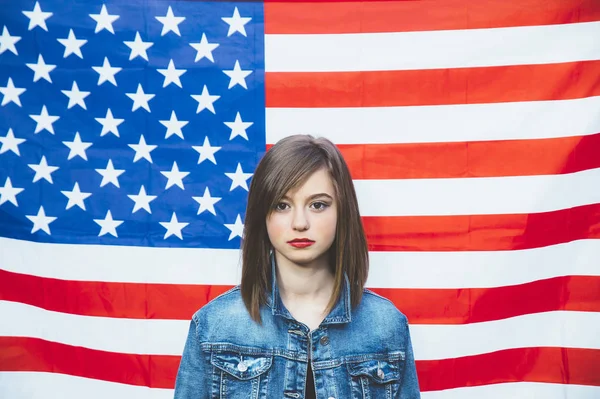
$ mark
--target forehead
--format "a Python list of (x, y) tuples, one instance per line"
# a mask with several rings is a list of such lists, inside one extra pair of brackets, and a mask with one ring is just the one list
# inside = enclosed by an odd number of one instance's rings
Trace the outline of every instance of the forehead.
[(299, 186), (287, 192), (286, 197), (293, 198), (298, 197), (303, 198), (320, 193), (324, 193), (334, 197), (335, 192), (332, 180), (329, 172), (325, 169), (321, 169), (309, 175), (305, 182)]

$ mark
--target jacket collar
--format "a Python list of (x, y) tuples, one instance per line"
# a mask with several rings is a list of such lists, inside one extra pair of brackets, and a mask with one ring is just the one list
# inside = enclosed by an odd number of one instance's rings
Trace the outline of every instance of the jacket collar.
[[(322, 321), (321, 325), (330, 324), (338, 324), (349, 323), (351, 320), (351, 311), (350, 286), (348, 278), (346, 274), (344, 274), (344, 278), (341, 295), (333, 308), (326, 318)], [(272, 281), (270, 294), (267, 297), (267, 304), (271, 309), (273, 315), (283, 317), (289, 320), (295, 320), (286, 308), (281, 299), (276, 277), (276, 266), (274, 254), (271, 254)]]

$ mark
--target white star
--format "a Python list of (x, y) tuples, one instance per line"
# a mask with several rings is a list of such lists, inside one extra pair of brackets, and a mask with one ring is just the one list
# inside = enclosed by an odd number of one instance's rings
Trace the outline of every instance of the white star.
[(28, 164), (29, 167), (35, 171), (35, 175), (33, 179), (34, 183), (38, 181), (43, 178), (50, 183), (53, 184), (53, 182), (51, 174), (60, 168), (53, 166), (48, 166), (46, 158), (47, 157), (43, 156), (39, 164)]
[(132, 112), (136, 110), (141, 107), (151, 113), (149, 106), (148, 101), (156, 96), (153, 94), (145, 94), (141, 84), (138, 84), (138, 87), (136, 93), (126, 93), (127, 96), (134, 101), (132, 108)]
[(184, 187), (182, 179), (186, 177), (191, 172), (185, 172), (179, 171), (176, 161), (175, 163), (174, 161), (171, 171), (161, 171), (161, 175), (162, 174), (169, 179), (166, 184), (165, 190), (169, 188), (174, 185), (179, 186), (184, 191)]
[(109, 159), (106, 169), (95, 169), (98, 173), (102, 175), (102, 180), (99, 187), (102, 187), (109, 183), (111, 183), (120, 189), (118, 178), (121, 174), (125, 172), (125, 170), (114, 169), (113, 165), (112, 160)]
[(174, 211), (171, 220), (168, 222), (159, 222), (163, 227), (167, 229), (166, 234), (165, 232), (164, 239), (165, 239), (172, 235), (174, 235), (181, 239), (183, 239), (182, 235), (181, 230), (186, 227), (190, 223), (179, 222)]
[(83, 56), (81, 52), (81, 47), (88, 42), (87, 40), (81, 39), (77, 39), (74, 34), (73, 29), (70, 29), (69, 34), (67, 39), (57, 39), (65, 48), (63, 58), (65, 58), (72, 54), (76, 55), (83, 60)]
[(37, 63), (26, 63), (27, 66), (34, 71), (34, 75), (33, 82), (35, 82), (42, 78), (46, 80), (51, 83), (52, 83), (49, 73), (56, 68), (56, 65), (46, 64), (41, 54), (39, 54)]
[(147, 50), (155, 43), (151, 42), (143, 42), (140, 35), (137, 31), (134, 41), (124, 41), (124, 44), (130, 48), (131, 52), (129, 58), (131, 60), (138, 56), (143, 58), (148, 62)]
[(254, 71), (248, 70), (242, 70), (238, 60), (236, 60), (233, 70), (224, 70), (223, 72), (230, 77), (230, 80), (228, 88), (229, 90), (233, 87), (238, 84), (247, 89), (247, 85), (244, 79)]
[(224, 226), (230, 230), (230, 234), (228, 239), (229, 241), (238, 236), (242, 238), (244, 226), (242, 222), (239, 213), (237, 216), (234, 224), (224, 224)]
[(6, 26), (4, 26), (3, 29), (2, 36), (0, 36), (0, 54), (4, 53), (6, 50), (10, 50), (13, 54), (18, 55), (18, 52), (15, 46), (15, 44), (21, 40), (21, 37), (17, 36), (11, 36)]
[(171, 115), (170, 120), (160, 120), (159, 122), (168, 128), (164, 139), (169, 138), (169, 137), (174, 134), (178, 136), (183, 139), (184, 137), (182, 132), (182, 128), (188, 124), (188, 121), (179, 121), (176, 116), (175, 111), (172, 111)]
[(98, 236), (102, 236), (106, 234), (109, 234), (115, 237), (118, 237), (116, 230), (117, 227), (124, 222), (120, 220), (113, 220), (112, 215), (110, 210), (108, 210), (106, 215), (104, 219), (94, 219), (94, 222), (101, 226), (101, 230)]
[(81, 192), (77, 181), (74, 186), (72, 191), (60, 191), (68, 198), (68, 202), (66, 206), (66, 210), (67, 210), (74, 206), (77, 206), (83, 210), (86, 210), (85, 205), (83, 201), (92, 195), (91, 193)]
[(170, 31), (171, 31), (180, 36), (181, 36), (178, 25), (184, 21), (186, 17), (175, 17), (171, 8), (169, 5), (166, 16), (162, 17), (157, 16), (155, 17), (159, 22), (163, 24), (163, 27), (161, 32), (161, 36), (163, 36)]
[(196, 196), (192, 197), (199, 204), (199, 208), (196, 215), (200, 215), (204, 211), (208, 211), (216, 216), (216, 212), (214, 208), (214, 204), (215, 204), (222, 199), (219, 197), (211, 197), (211, 195), (208, 187), (206, 187), (203, 196), (201, 197)]
[(43, 206), (40, 206), (39, 210), (37, 215), (26, 215), (27, 218), (34, 223), (33, 227), (31, 231), (32, 234), (39, 230), (43, 230), (45, 232), (49, 235), (51, 234), (49, 224), (56, 220), (58, 218), (54, 217), (46, 216)]
[(138, 195), (129, 195), (127, 196), (135, 202), (135, 204), (132, 213), (134, 213), (139, 210), (142, 209), (146, 210), (151, 215), (150, 202), (157, 198), (156, 196), (147, 195), (144, 187), (142, 184)]
[(13, 187), (11, 181), (8, 176), (3, 187), (0, 187), (0, 205), (8, 201), (9, 201), (18, 207), (18, 203), (16, 197), (20, 193), (25, 190), (22, 188), (17, 188)]
[(63, 140), (63, 144), (67, 146), (70, 150), (68, 157), (68, 160), (70, 160), (76, 156), (80, 156), (83, 159), (87, 161), (86, 149), (90, 147), (93, 144), (90, 142), (82, 142), (80, 136), (79, 132), (76, 132), (75, 138), (72, 142), (64, 141)]
[(202, 163), (205, 160), (210, 160), (213, 164), (217, 164), (214, 154), (222, 148), (220, 147), (211, 147), (208, 137), (205, 137), (204, 142), (202, 146), (193, 146), (192, 148), (198, 152), (200, 156), (199, 157), (198, 164)]
[(20, 100), (19, 96), (27, 90), (24, 88), (16, 88), (13, 83), (12, 78), (8, 77), (8, 82), (6, 87), (0, 87), (0, 91), (3, 95), (3, 99), (1, 105), (3, 106), (11, 102), (13, 102), (20, 107), (22, 106)]
[(0, 142), (2, 145), (0, 148), (0, 155), (10, 150), (16, 154), (16, 155), (21, 156), (19, 151), (18, 146), (19, 145), (26, 141), (25, 139), (15, 138), (12, 128), (9, 129), (5, 137), (0, 137)]
[(83, 109), (87, 109), (84, 99), (91, 94), (87, 91), (80, 91), (76, 82), (74, 80), (71, 90), (61, 90), (61, 92), (69, 98), (69, 102), (67, 108), (68, 109), (72, 108), (73, 106), (78, 105)]
[(222, 20), (228, 24), (229, 28), (227, 36), (231, 36), (233, 33), (238, 32), (242, 34), (243, 36), (247, 36), (244, 25), (248, 23), (252, 18), (248, 17), (241, 17), (237, 7), (235, 7), (234, 12), (232, 17), (223, 17)]
[(129, 146), (136, 152), (134, 158), (133, 162), (137, 162), (139, 160), (143, 158), (147, 160), (152, 164), (152, 160), (150, 152), (157, 148), (157, 145), (149, 145), (147, 144), (143, 135), (141, 135), (140, 139), (138, 144), (129, 144)]
[(104, 29), (105, 29), (114, 34), (114, 29), (113, 31), (112, 23), (117, 20), (121, 16), (117, 15), (109, 15), (107, 11), (106, 7), (103, 3), (100, 14), (89, 14), (90, 17), (95, 20), (97, 24), (95, 29), (95, 33), (97, 33)]
[(231, 140), (236, 137), (240, 136), (247, 140), (248, 140), (248, 135), (247, 137), (246, 129), (253, 125), (253, 122), (243, 122), (238, 111), (234, 122), (224, 122), (224, 124), (230, 128), (231, 132), (229, 140)]
[(46, 31), (48, 31), (45, 20), (54, 14), (50, 12), (43, 12), (40, 7), (39, 3), (36, 1), (33, 11), (23, 11), (23, 14), (29, 18), (29, 23), (28, 30), (31, 30), (37, 26), (39, 26)]
[(118, 126), (124, 122), (124, 119), (114, 118), (112, 112), (109, 107), (107, 111), (105, 118), (95, 118), (96, 121), (100, 123), (103, 127), (101, 133), (101, 137), (109, 133), (114, 133), (118, 138), (119, 136)]
[(198, 105), (196, 113), (200, 113), (202, 110), (207, 109), (214, 114), (216, 114), (213, 103), (221, 97), (218, 95), (210, 95), (206, 85), (204, 85), (201, 95), (191, 95), (192, 98), (198, 102)]
[(37, 124), (34, 133), (36, 134), (43, 130), (47, 130), (54, 135), (54, 130), (52, 124), (60, 118), (57, 116), (53, 116), (48, 114), (47, 110), (45, 105), (44, 105), (40, 114), (38, 115), (29, 115)]
[(176, 69), (172, 59), (171, 59), (168, 65), (168, 69), (157, 69), (158, 72), (162, 74), (165, 78), (163, 84), (163, 88), (172, 83), (173, 83), (182, 88), (182, 83), (181, 85), (180, 77), (188, 70), (184, 69)]
[(244, 173), (241, 167), (240, 163), (238, 163), (235, 173), (225, 173), (225, 175), (231, 179), (232, 183), (230, 188), (230, 192), (237, 187), (241, 187), (248, 191), (248, 186), (246, 180), (250, 178), (254, 174), (250, 173)]
[(115, 74), (121, 71), (123, 69), (119, 67), (113, 67), (111, 66), (107, 57), (105, 57), (102, 67), (92, 67), (99, 75), (98, 85), (102, 85), (107, 80), (115, 86), (117, 85), (115, 78)]
[(217, 43), (209, 43), (205, 34), (203, 32), (202, 36), (201, 41), (197, 43), (189, 43), (197, 52), (196, 56), (194, 61), (197, 62), (205, 57), (214, 63), (214, 57), (213, 59), (212, 51), (220, 45)]

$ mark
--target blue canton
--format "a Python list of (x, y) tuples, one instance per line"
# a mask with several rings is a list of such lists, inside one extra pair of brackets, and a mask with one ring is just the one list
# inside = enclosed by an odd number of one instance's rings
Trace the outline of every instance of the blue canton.
[(29, 1), (0, 0), (0, 236), (34, 241), (63, 243), (221, 248), (239, 248), (248, 190), (253, 171), (265, 151), (264, 30), (263, 6), (261, 2), (129, 1), (103, 1), (67, 2), (55, 0)]

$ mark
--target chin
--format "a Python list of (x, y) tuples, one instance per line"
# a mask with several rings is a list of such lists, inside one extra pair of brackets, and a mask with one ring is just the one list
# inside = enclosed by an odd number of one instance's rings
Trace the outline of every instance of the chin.
[(313, 256), (291, 256), (287, 258), (293, 262), (299, 265), (306, 266), (310, 265), (317, 258)]
[(287, 251), (281, 254), (291, 261), (299, 265), (308, 265), (318, 259), (322, 257), (326, 256), (326, 252), (322, 252), (317, 250), (309, 250), (303, 249), (305, 250), (293, 251)]

